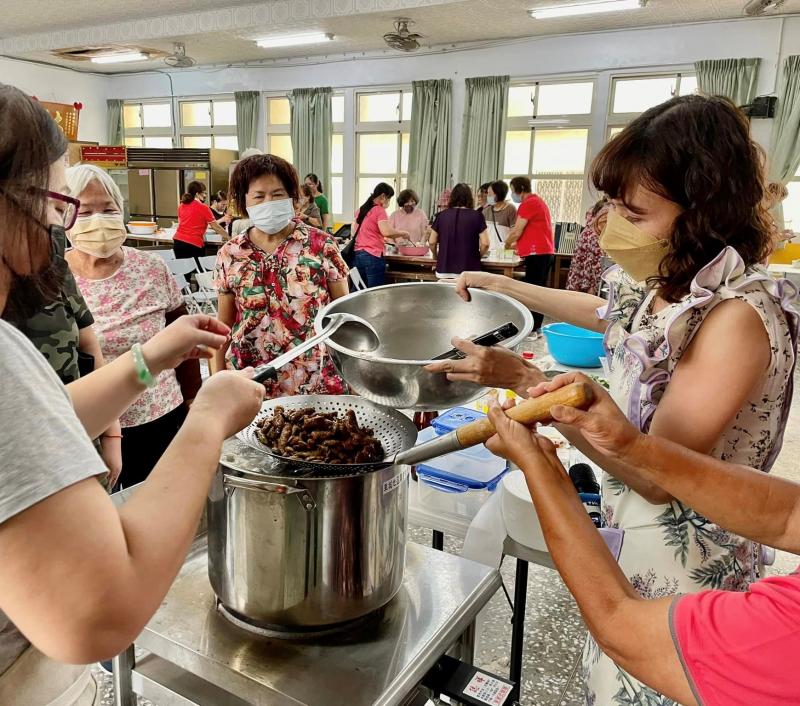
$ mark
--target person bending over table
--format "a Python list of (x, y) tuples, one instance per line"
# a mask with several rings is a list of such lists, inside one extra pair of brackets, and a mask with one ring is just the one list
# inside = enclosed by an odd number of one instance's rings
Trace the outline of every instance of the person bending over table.
[[(614, 560), (588, 516), (550, 441), (507, 417), (495, 401), (488, 411), (498, 433), (486, 443), (490, 450), (517, 464), (523, 470), (551, 557), (574, 598), (595, 641), (616, 664), (645, 685), (635, 701), (632, 683), (620, 679), (614, 703), (666, 704), (655, 692), (686, 706), (775, 706), (796, 703), (800, 688), (800, 676), (795, 663), (800, 650), (800, 573), (763, 578), (751, 584), (746, 593), (710, 590), (683, 595), (643, 598)], [(747, 467), (721, 461), (652, 435), (643, 434), (630, 424), (606, 391), (583, 375), (572, 372), (528, 391), (534, 397), (578, 381), (592, 386), (595, 400), (587, 411), (555, 406), (551, 411), (554, 420), (580, 434), (592, 447), (626, 467), (629, 476), (659, 486), (674, 496), (673, 505), (700, 522), (702, 514), (721, 529), (792, 553), (800, 553), (800, 485)]]

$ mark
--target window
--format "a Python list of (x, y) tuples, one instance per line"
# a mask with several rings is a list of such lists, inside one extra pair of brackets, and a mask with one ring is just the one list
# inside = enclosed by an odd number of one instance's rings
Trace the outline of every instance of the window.
[(124, 140), (126, 146), (137, 147), (169, 148), (173, 147), (173, 140), (172, 105), (170, 101), (161, 101), (147, 102), (137, 101), (123, 104), (123, 118)]
[(677, 96), (689, 95), (697, 92), (697, 79), (695, 73), (677, 73), (654, 76), (624, 77), (613, 78), (612, 83), (609, 124), (616, 126), (623, 126), (632, 119), (648, 109)]
[[(333, 94), (331, 102), (333, 130), (330, 161), (331, 183), (324, 185), (333, 214), (343, 214), (344, 128), (344, 94)], [(291, 140), (291, 110), (289, 98), (285, 96), (267, 97), (266, 112), (267, 136), (266, 144), (267, 152), (283, 158), (293, 164), (293, 150)], [(299, 174), (300, 180), (304, 178), (305, 174)]]
[(184, 101), (179, 101), (180, 131), (180, 139), (183, 147), (192, 148), (213, 148), (239, 150), (236, 126), (236, 107), (235, 100), (228, 96), (222, 96), (207, 99)]
[(547, 203), (554, 221), (580, 221), (582, 216), (582, 202), (594, 90), (594, 81), (574, 81), (555, 83), (536, 83), (510, 86), (503, 178), (507, 180), (519, 175), (531, 175), (535, 190)]
[(787, 185), (789, 191), (789, 195), (783, 203), (783, 210), (785, 227), (791, 229), (796, 233), (800, 233), (800, 167), (794, 177)]
[[(412, 91), (399, 89), (392, 92), (356, 93), (356, 200), (355, 209), (365, 201), (378, 183), (385, 182), (393, 186), (396, 194), (407, 187), (408, 160), (410, 139), (410, 125), (412, 106)], [(394, 210), (396, 198), (390, 203), (390, 210)]]

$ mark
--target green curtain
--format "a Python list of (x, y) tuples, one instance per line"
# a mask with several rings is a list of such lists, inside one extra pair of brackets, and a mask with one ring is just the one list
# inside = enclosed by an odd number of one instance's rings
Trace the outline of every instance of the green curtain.
[[(785, 60), (778, 95), (778, 101), (769, 156), (770, 166), (769, 173), (771, 180), (786, 184), (797, 173), (800, 166), (800, 55), (792, 55)], [(783, 224), (783, 211), (780, 205), (775, 209), (777, 219)]]
[(503, 170), (505, 131), (508, 97), (509, 76), (500, 76), (467, 78), (460, 150), (460, 181), (472, 185), (474, 189), (484, 183), (501, 178)]
[(241, 91), (234, 93), (236, 108), (237, 130), (238, 145), (240, 153), (248, 149), (257, 147), (259, 113), (261, 105), (260, 93), (256, 91)]
[(438, 79), (412, 82), (413, 106), (410, 137), (408, 175), (408, 186), (416, 191), (420, 198), (420, 205), (427, 213), (431, 213), (439, 192), (449, 184), (450, 131), (451, 127), (452, 83), (451, 79)]
[(708, 95), (726, 96), (738, 106), (750, 104), (755, 96), (757, 79), (760, 62), (760, 58), (743, 58), (741, 59), (704, 60), (695, 63), (699, 90)]
[(107, 99), (107, 144), (115, 146), (124, 144), (123, 109), (123, 100), (119, 99)]
[(301, 180), (308, 173), (312, 172), (318, 175), (325, 189), (330, 189), (330, 170), (332, 131), (331, 87), (318, 88), (294, 89), (289, 96), (291, 111), (291, 139), (295, 166)]

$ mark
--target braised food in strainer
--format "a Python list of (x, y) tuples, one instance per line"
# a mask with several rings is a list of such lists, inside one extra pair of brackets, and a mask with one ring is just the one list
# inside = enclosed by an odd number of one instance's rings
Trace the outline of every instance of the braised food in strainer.
[(256, 433), (259, 440), (277, 455), (298, 460), (332, 464), (357, 464), (383, 461), (385, 454), (381, 442), (374, 435), (373, 430), (367, 427), (360, 427), (354, 411), (348, 409), (343, 416), (336, 413), (321, 413), (312, 408), (289, 410), (276, 405), (273, 415), (262, 420)]

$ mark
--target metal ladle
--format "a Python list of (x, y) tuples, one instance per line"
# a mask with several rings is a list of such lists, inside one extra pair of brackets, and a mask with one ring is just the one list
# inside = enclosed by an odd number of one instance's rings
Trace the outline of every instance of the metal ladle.
[(321, 333), (307, 340), (266, 364), (256, 368), (253, 379), (258, 382), (276, 378), (278, 370), (304, 353), (337, 334), (335, 339), (338, 344), (359, 352), (366, 353), (376, 350), (381, 344), (376, 330), (370, 323), (358, 316), (347, 313), (334, 313), (324, 318), (330, 322), (324, 328)]

